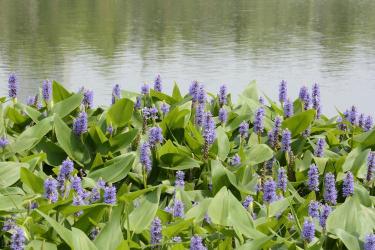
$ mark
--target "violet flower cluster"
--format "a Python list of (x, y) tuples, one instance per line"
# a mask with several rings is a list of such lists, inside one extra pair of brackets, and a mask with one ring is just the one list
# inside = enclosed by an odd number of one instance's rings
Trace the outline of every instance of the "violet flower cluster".
[(265, 114), (264, 109), (265, 108), (262, 107), (258, 108), (255, 114), (254, 122), (254, 126), (253, 128), (255, 133), (259, 134), (263, 133), (264, 127), (264, 116)]

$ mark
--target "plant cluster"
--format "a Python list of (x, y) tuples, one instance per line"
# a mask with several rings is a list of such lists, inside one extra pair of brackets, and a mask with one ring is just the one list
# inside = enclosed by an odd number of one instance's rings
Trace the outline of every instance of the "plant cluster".
[(12, 73), (8, 80), (9, 95), (0, 99), (0, 157), (0, 210), (2, 218), (1, 248), (18, 249), (189, 249), (193, 250), (214, 249), (375, 249), (375, 188), (375, 134), (372, 117), (358, 113), (355, 105), (332, 119), (323, 115), (319, 85), (313, 84), (311, 91), (304, 85), (295, 101), (289, 96), (286, 81), (280, 82), (278, 102), (260, 96), (254, 81), (239, 96), (238, 103), (234, 104), (226, 86), (221, 86), (217, 94), (208, 93), (202, 84), (196, 81), (191, 84), (188, 94), (183, 96), (175, 83), (171, 96), (163, 92), (160, 75), (155, 79), (153, 89), (147, 84), (141, 85), (141, 94), (122, 90), (119, 85), (114, 85), (110, 107), (94, 107), (92, 91), (82, 88), (76, 93), (71, 92), (55, 81), (44, 81), (39, 94), (29, 97), (25, 104), (17, 101), (18, 91), (17, 77)]

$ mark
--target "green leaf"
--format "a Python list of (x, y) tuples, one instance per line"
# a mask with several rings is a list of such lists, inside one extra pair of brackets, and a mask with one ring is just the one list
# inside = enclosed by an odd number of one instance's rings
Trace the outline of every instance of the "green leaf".
[(42, 151), (47, 154), (46, 155), (46, 161), (49, 165), (53, 166), (57, 166), (61, 165), (62, 161), (66, 159), (67, 155), (63, 149), (56, 144), (48, 140), (43, 140), (39, 143), (38, 143), (36, 147), (38, 151)]
[(60, 224), (55, 220), (37, 209), (35, 211), (39, 213), (53, 228), (56, 232), (65, 242), (67, 244), (72, 248), (74, 248), (73, 237), (72, 232)]
[(57, 246), (53, 243), (47, 242), (44, 240), (32, 240), (32, 241), (28, 243), (25, 249), (28, 250), (41, 250), (39, 249), (48, 250), (57, 250)]
[(55, 81), (53, 81), (52, 84), (52, 88), (53, 102), (56, 103), (57, 103), (67, 98), (72, 95), (69, 91), (64, 88), (61, 84)]
[(63, 118), (68, 115), (77, 108), (79, 107), (83, 99), (83, 95), (81, 94), (75, 94), (57, 103), (53, 106), (52, 112), (58, 115), (62, 118)]
[(191, 219), (183, 220), (179, 221), (175, 223), (169, 224), (162, 230), (162, 234), (165, 236), (170, 237), (177, 235), (181, 232), (187, 229), (191, 226), (194, 219), (195, 218), (189, 218)]
[(327, 231), (335, 234), (335, 229), (341, 229), (348, 233), (362, 238), (370, 232), (372, 232), (375, 228), (375, 213), (374, 209), (366, 207), (359, 203), (359, 199), (354, 196), (346, 199), (344, 203), (336, 208), (330, 215), (327, 220)]
[(131, 169), (135, 159), (135, 153), (127, 153), (129, 154), (121, 155), (113, 159), (106, 162), (103, 167), (99, 169), (95, 169), (94, 171), (89, 173), (88, 177), (89, 177), (97, 181), (100, 177), (107, 182), (115, 183), (116, 182), (121, 180), (125, 178)]
[(55, 129), (57, 140), (62, 149), (67, 153), (70, 158), (74, 160), (83, 164), (90, 162), (90, 155), (88, 149), (72, 131), (61, 119), (60, 117), (56, 116), (55, 115), (54, 121)]
[(275, 216), (276, 214), (281, 213), (286, 210), (289, 206), (291, 198), (292, 197), (287, 197), (282, 199), (271, 203), (270, 206), (269, 213), (269, 217)]
[(183, 99), (181, 93), (177, 84), (176, 83), (175, 81), (173, 89), (172, 96), (177, 102), (181, 101)]
[(86, 235), (86, 234), (79, 229), (73, 227), (72, 230), (72, 234), (74, 235), (73, 240), (74, 250), (94, 250), (98, 248), (94, 245), (94, 244)]
[(33, 122), (38, 123), (40, 118), (42, 117), (42, 114), (34, 108), (33, 108), (22, 103), (16, 103), (15, 106), (16, 107), (29, 116), (33, 121)]
[(230, 143), (228, 138), (227, 135), (222, 127), (218, 127), (216, 131), (217, 133), (218, 154), (219, 158), (223, 161), (226, 159), (230, 151)]
[(251, 82), (250, 83), (243, 91), (240, 95), (240, 98), (245, 98), (254, 100), (258, 102), (259, 98), (259, 93), (256, 81), (255, 80)]
[(246, 156), (248, 164), (253, 165), (261, 163), (266, 161), (272, 158), (273, 156), (273, 151), (268, 145), (264, 144), (255, 144), (247, 153), (246, 151)]
[(36, 193), (43, 193), (44, 191), (44, 182), (42, 178), (33, 174), (33, 173), (26, 168), (22, 167), (20, 169), (20, 178), (24, 185), (25, 184), (26, 185), (32, 190)]
[(114, 126), (119, 127), (125, 126), (131, 119), (133, 112), (134, 107), (134, 103), (131, 100), (124, 98), (117, 100), (108, 110), (107, 114), (110, 120)]
[(359, 250), (361, 249), (359, 245), (357, 237), (339, 228), (333, 230), (337, 237), (338, 236), (348, 250)]
[(49, 132), (52, 128), (52, 121), (53, 121), (52, 117), (49, 117), (44, 119), (35, 125), (33, 126), (28, 128), (21, 133), (13, 144), (11, 144), (11, 148), (13, 153), (18, 153), (22, 152), (26, 150), (30, 150)]
[(142, 200), (141, 198), (140, 204), (137, 208), (130, 213), (129, 218), (130, 230), (135, 232), (136, 233), (140, 233), (144, 230), (149, 227), (157, 212), (159, 203), (160, 195), (160, 190), (158, 187), (158, 189), (147, 194), (145, 196)]
[(8, 187), (12, 185), (18, 181), (20, 177), (20, 168), (23, 167), (29, 167), (29, 165), (25, 163), (11, 162), (0, 162), (0, 188), (3, 188)]
[(111, 146), (111, 151), (114, 152), (118, 151), (119, 150), (124, 149), (130, 145), (132, 145), (131, 144), (138, 134), (138, 130), (137, 129), (133, 129), (125, 133), (119, 134), (113, 137), (111, 137), (109, 141)]
[(105, 225), (103, 229), (102, 229), (97, 237), (94, 242), (97, 248), (97, 249), (104, 250), (111, 250), (116, 249), (119, 244), (123, 241), (123, 234), (122, 234), (120, 221), (121, 215), (124, 209), (124, 205), (120, 203), (117, 207), (113, 207), (113, 210), (111, 216), (109, 220)]
[(297, 114), (289, 118), (285, 119), (282, 123), (282, 127), (284, 128), (288, 128), (291, 132), (293, 137), (299, 135), (310, 126), (313, 121), (315, 117), (316, 112), (313, 108), (309, 110), (305, 111)]
[(16, 109), (10, 106), (8, 106), (7, 110), (7, 114), (6, 114), (8, 118), (12, 121), (17, 124), (21, 124), (25, 123), (28, 119), (27, 117), (23, 115)]
[(23, 209), (22, 204), (23, 200), (23, 196), (19, 195), (8, 195), (4, 196), (0, 196), (0, 211), (16, 210), (20, 210)]
[(171, 105), (177, 102), (176, 101), (173, 97), (172, 97), (168, 95), (161, 92), (155, 91), (154, 89), (150, 89), (150, 96), (154, 99), (162, 101), (165, 101), (167, 104)]
[(367, 163), (367, 158), (370, 151), (370, 149), (369, 149), (362, 151), (362, 148), (360, 147), (356, 147), (348, 154), (344, 163), (342, 167), (343, 172), (345, 172), (351, 170), (355, 176), (361, 166), (365, 166)]
[(245, 209), (242, 205), (232, 194), (226, 187), (223, 187), (215, 196), (210, 203), (208, 209), (208, 213), (213, 223), (223, 226), (232, 226), (247, 237), (254, 239), (264, 236), (263, 234), (255, 229), (254, 225), (249, 213)]
[(257, 249), (262, 249), (263, 245), (271, 240), (273, 236), (267, 236), (254, 240), (250, 241), (236, 249), (240, 250)]

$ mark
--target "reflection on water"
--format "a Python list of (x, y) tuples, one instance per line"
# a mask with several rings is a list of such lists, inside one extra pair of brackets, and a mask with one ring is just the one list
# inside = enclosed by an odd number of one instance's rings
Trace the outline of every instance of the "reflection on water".
[(170, 90), (175, 79), (186, 91), (190, 81), (196, 79), (204, 83), (209, 90), (216, 91), (221, 83), (227, 83), (234, 93), (238, 93), (249, 81), (256, 79), (264, 92), (272, 97), (277, 95), (276, 86), (281, 79), (286, 79), (290, 87), (290, 95), (296, 98), (299, 85), (317, 82), (322, 86), (324, 109), (332, 114), (335, 106), (342, 108), (357, 103), (362, 111), (374, 113), (370, 107), (374, 105), (375, 85), (375, 0), (304, 0), (235, 0), (79, 0), (0, 0), (0, 64), (1, 94), (6, 94), (6, 82), (8, 73), (14, 71), (18, 74), (22, 85), (22, 97), (36, 92), (43, 78), (56, 79), (75, 91), (83, 84), (96, 91), (96, 104), (110, 104), (111, 87), (116, 83), (131, 90), (137, 90), (144, 81), (151, 82), (156, 74), (161, 73), (166, 90)]

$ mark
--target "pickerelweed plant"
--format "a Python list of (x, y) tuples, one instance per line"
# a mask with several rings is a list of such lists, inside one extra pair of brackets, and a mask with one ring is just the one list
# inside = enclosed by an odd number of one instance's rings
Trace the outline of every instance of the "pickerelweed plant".
[(0, 113), (0, 207), (2, 228), (0, 247), (14, 249), (82, 249), (86, 250), (143, 249), (374, 249), (375, 211), (374, 207), (375, 133), (371, 116), (359, 113), (354, 105), (331, 119), (323, 114), (319, 85), (313, 84), (311, 90), (306, 86), (292, 96), (285, 80), (280, 83), (278, 101), (259, 96), (256, 84), (252, 82), (238, 98), (238, 104), (233, 104), (229, 87), (222, 85), (216, 93), (208, 93), (201, 83), (194, 81), (185, 96), (175, 84), (171, 95), (163, 92), (162, 78), (158, 75), (153, 82), (141, 86), (140, 93), (129, 92), (119, 85), (114, 85), (109, 107), (93, 105), (96, 92), (83, 88), (73, 93), (55, 81), (44, 81), (39, 92), (29, 97), (26, 104), (20, 101), (18, 79), (14, 73), (8, 79), (9, 96), (1, 98)]

